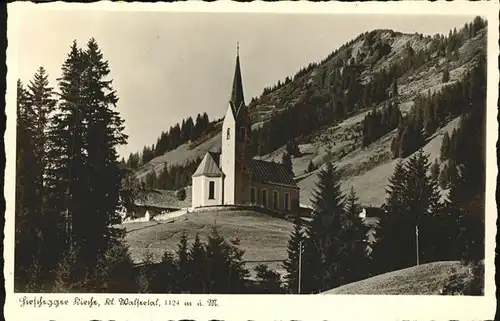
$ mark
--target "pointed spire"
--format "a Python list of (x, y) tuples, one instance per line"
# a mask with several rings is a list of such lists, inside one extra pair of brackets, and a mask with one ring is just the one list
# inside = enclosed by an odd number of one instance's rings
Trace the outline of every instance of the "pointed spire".
[(239, 41), (237, 44), (237, 49), (236, 64), (234, 76), (232, 92), (231, 97), (231, 103), (233, 103), (235, 115), (238, 111), (238, 110), (243, 103), (244, 105), (244, 97), (243, 90), (241, 73), (239, 57)]

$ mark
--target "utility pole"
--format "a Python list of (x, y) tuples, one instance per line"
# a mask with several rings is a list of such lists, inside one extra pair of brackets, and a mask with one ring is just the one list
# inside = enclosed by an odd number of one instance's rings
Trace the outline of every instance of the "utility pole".
[(301, 270), (302, 252), (302, 246), (303, 240), (301, 240), (299, 244), (299, 257), (298, 274), (298, 294), (300, 294), (301, 290), (301, 276), (302, 272)]
[(418, 228), (418, 224), (415, 225), (416, 242), (416, 264), (418, 267), (419, 263), (419, 240), (418, 236), (419, 236)]

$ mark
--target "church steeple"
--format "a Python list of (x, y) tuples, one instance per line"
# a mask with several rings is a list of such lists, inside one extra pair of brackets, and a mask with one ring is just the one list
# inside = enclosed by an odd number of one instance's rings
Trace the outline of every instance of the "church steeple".
[(239, 43), (237, 43), (237, 51), (235, 71), (234, 75), (232, 92), (231, 97), (231, 102), (234, 109), (233, 110), (234, 114), (236, 115), (239, 109), (243, 104), (244, 106), (244, 98), (242, 81), (240, 65), (239, 56)]

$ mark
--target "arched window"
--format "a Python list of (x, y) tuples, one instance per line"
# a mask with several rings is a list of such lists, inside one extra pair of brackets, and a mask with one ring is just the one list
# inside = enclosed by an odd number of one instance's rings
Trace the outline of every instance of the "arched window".
[(278, 209), (278, 193), (279, 192), (275, 191), (273, 193), (273, 209), (276, 209), (274, 210)]
[(290, 202), (289, 193), (285, 193), (284, 196), (284, 205), (285, 211), (289, 211), (290, 209)]
[(230, 138), (230, 128), (227, 128), (227, 130), (226, 139), (229, 140)]
[(215, 182), (213, 181), (209, 181), (209, 195), (208, 199), (212, 200), (215, 199)]

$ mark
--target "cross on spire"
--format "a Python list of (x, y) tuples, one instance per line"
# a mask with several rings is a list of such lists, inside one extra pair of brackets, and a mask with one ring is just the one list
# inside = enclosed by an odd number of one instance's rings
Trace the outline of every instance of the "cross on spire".
[(242, 80), (240, 65), (239, 54), (239, 41), (237, 41), (237, 50), (236, 63), (233, 82), (233, 86), (231, 96), (231, 101), (233, 105), (233, 112), (236, 114), (241, 106), (244, 105), (244, 98)]

